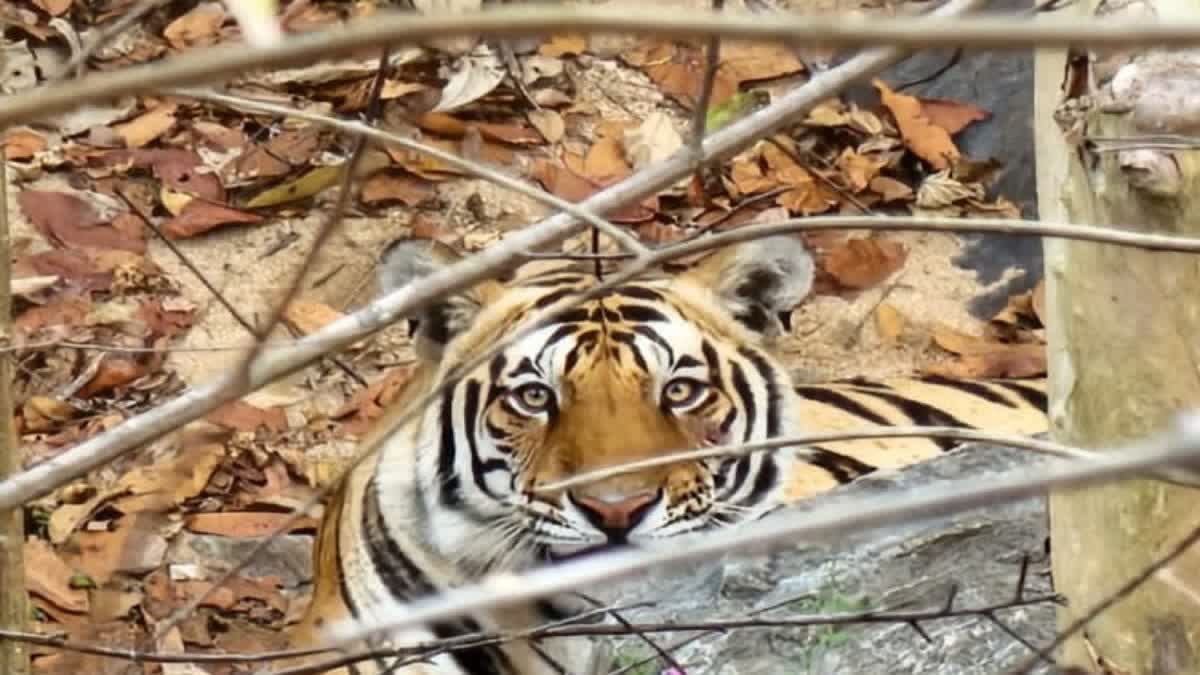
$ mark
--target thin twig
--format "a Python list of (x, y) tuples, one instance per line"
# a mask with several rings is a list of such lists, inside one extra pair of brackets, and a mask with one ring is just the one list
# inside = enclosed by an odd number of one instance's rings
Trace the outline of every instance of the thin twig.
[[(806, 434), (763, 441), (668, 453), (647, 459), (620, 464), (537, 486), (536, 492), (553, 492), (610, 478), (616, 476), (681, 462), (726, 457), (734, 457), (764, 451), (798, 446), (802, 456), (806, 445), (851, 440), (894, 438), (941, 438), (963, 442), (974, 442), (1028, 450), (1059, 458), (1086, 460), (1097, 456), (1096, 452), (1023, 436), (952, 427), (889, 427)], [(1154, 477), (1165, 482), (1188, 487), (1200, 487), (1200, 478), (1193, 472), (1166, 469), (1157, 471)]]
[(220, 104), (250, 109), (309, 121), (385, 144), (398, 146), (434, 157), (475, 177), (489, 181), (564, 212), (581, 220), (605, 233), (632, 255), (644, 254), (648, 249), (632, 235), (586, 208), (583, 204), (574, 204), (496, 169), (460, 157), (444, 150), (357, 122), (340, 119), (272, 103), (201, 90), (178, 90), (176, 94)]
[[(360, 135), (355, 138), (353, 150), (343, 165), (335, 203), (328, 210), (307, 253), (271, 312), (267, 321), (259, 330), (251, 329), (257, 336), (257, 341), (234, 371), (245, 376), (245, 380), (231, 383), (231, 387), (242, 388), (248, 385), (250, 365), (260, 356), (266, 340), (283, 319), (288, 307), (299, 293), (305, 279), (330, 238), (337, 230), (353, 198), (356, 174), (368, 147), (368, 136)], [(189, 616), (232, 578), (239, 574), (253, 557), (249, 555), (238, 564), (233, 565), (203, 591), (171, 613), (166, 620), (156, 626), (153, 639), (157, 641)], [(379, 62), (368, 98), (364, 115), (366, 125), (378, 119), (381, 112), (381, 93), (387, 77), (391, 47), (383, 47), (379, 57)], [(362, 386), (366, 386), (365, 380), (340, 360), (334, 360), (339, 367)], [(255, 545), (255, 552), (274, 538), (269, 537)]]
[[(262, 354), (252, 367), (249, 386), (258, 387), (303, 368), (323, 354), (350, 345), (394, 321), (418, 311), (445, 294), (466, 288), (511, 266), (525, 252), (557, 243), (579, 232), (584, 226), (562, 213), (520, 231), (458, 263), (379, 298), (360, 311), (333, 322), (297, 342), (295, 351), (284, 354)], [(228, 387), (233, 376), (227, 375), (194, 388), (5, 481), (0, 484), (0, 511), (44, 494), (181, 425), (198, 418), (249, 391)], [(762, 110), (738, 120), (705, 139), (705, 160), (729, 156), (782, 126), (851, 83), (900, 61), (905, 53), (893, 48), (867, 51), (836, 68), (826, 71)], [(692, 164), (690, 152), (681, 151), (588, 198), (579, 206), (595, 212), (604, 212), (636, 201), (672, 185), (690, 173)], [(938, 11), (959, 12), (975, 6), (979, 0), (954, 0)]]
[[(705, 69), (703, 75), (699, 97), (695, 102), (691, 124), (690, 146), (694, 155), (698, 160), (702, 155), (703, 140), (707, 129), (707, 120), (717, 73), (720, 63), (720, 36), (710, 36), (705, 49)], [(724, 0), (711, 0), (713, 12), (720, 12), (724, 5)]]
[(490, 575), (475, 583), (445, 591), (435, 598), (375, 608), (369, 625), (349, 619), (330, 626), (330, 644), (341, 646), (361, 640), (377, 632), (398, 630), (433, 623), (498, 606), (526, 603), (547, 595), (580, 589), (655, 568), (704, 561), (732, 551), (759, 550), (768, 545), (801, 540), (810, 541), (999, 504), (1040, 495), (1052, 489), (1072, 488), (1135, 476), (1164, 466), (1196, 466), (1200, 461), (1200, 414), (1181, 415), (1168, 433), (1100, 453), (1088, 460), (1070, 460), (1012, 472), (992, 479), (968, 478), (894, 495), (888, 495), (796, 513), (783, 513), (728, 531), (675, 540), (668, 546), (636, 551), (613, 551), (521, 574), (503, 573)]
[(276, 46), (257, 48), (237, 44), (194, 50), (159, 62), (42, 86), (7, 97), (0, 104), (0, 128), (66, 112), (79, 106), (124, 96), (159, 92), (166, 88), (204, 84), (246, 72), (309, 64), (318, 59), (348, 56), (365, 49), (465, 35), (514, 36), (553, 32), (606, 33), (767, 41), (842, 47), (890, 46), (901, 49), (964, 47), (981, 50), (1067, 47), (1085, 43), (1094, 49), (1124, 48), (1150, 44), (1159, 47), (1193, 47), (1200, 42), (1200, 19), (1173, 16), (1170, 22), (1140, 19), (1106, 23), (1092, 18), (1051, 17), (1035, 22), (1022, 17), (991, 16), (967, 19), (938, 14), (943, 18), (870, 16), (865, 18), (780, 14), (765, 22), (760, 15), (747, 12), (715, 12), (699, 9), (677, 14), (623, 4), (619, 6), (577, 5), (557, 7), (509, 5), (466, 15), (425, 15), (383, 11), (325, 31), (289, 37)]
[[(1177, 544), (1161, 557), (1145, 567), (1102, 601), (1098, 603), (1061, 631), (1043, 651), (1052, 653), (1078, 632), (1086, 628), (1089, 623), (1133, 592), (1161, 570), (1166, 568), (1200, 540), (1200, 525), (1189, 533)], [(1015, 675), (1023, 675), (1036, 666), (1038, 659), (1034, 658), (1014, 670)]]
[(70, 59), (54, 79), (64, 78), (73, 72), (75, 77), (82, 77), (86, 73), (87, 61), (102, 47), (135, 25), (145, 16), (156, 9), (168, 4), (174, 0), (141, 0), (143, 1), (121, 16), (108, 27), (96, 29), (95, 37), (89, 37), (80, 50), (74, 53)]

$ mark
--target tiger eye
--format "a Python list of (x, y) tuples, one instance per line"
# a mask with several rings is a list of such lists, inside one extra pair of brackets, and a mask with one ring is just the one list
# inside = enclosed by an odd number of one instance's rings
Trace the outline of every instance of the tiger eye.
[(670, 381), (665, 385), (662, 396), (667, 404), (678, 407), (687, 405), (696, 401), (704, 391), (707, 385), (693, 378), (680, 377)]
[(513, 393), (519, 404), (528, 411), (534, 413), (544, 412), (550, 405), (553, 399), (553, 393), (547, 386), (537, 383), (530, 383), (518, 387)]

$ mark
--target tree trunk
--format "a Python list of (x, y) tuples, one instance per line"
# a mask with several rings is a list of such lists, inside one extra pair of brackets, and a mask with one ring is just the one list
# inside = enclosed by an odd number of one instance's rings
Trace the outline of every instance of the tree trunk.
[[(12, 360), (7, 352), (12, 340), (11, 299), (11, 269), (7, 190), (8, 186), (4, 148), (0, 146), (0, 255), (0, 355), (0, 479), (20, 471), (21, 459), (13, 427), (13, 407), (11, 394)], [(24, 526), (22, 509), (15, 508), (8, 512), (0, 511), (0, 627), (10, 630), (24, 630), (28, 616), (27, 599), (25, 591), (23, 560)], [(29, 672), (28, 650), (24, 644), (0, 640), (0, 674), (24, 675)]]
[[(1200, 404), (1200, 256), (1149, 252), (1089, 243), (1046, 240), (1045, 269), (1047, 290), (1051, 429), (1056, 440), (1091, 447), (1107, 446), (1160, 431), (1179, 409)], [(1151, 134), (1195, 134), (1200, 120), (1200, 53), (1133, 51), (1123, 54), (1095, 54), (1089, 65), (1064, 69), (1067, 59), (1061, 49), (1038, 52), (1035, 105), (1040, 218), (1200, 237), (1200, 151), (1140, 147), (1114, 151), (1108, 139), (1133, 139)], [(1059, 612), (1060, 629), (1075, 621), (1200, 525), (1200, 492), (1143, 480), (1130, 480), (1105, 486), (1052, 494), (1049, 501), (1054, 582), (1070, 604)], [(1062, 662), (1098, 673), (1159, 674), (1200, 672), (1200, 606), (1178, 584), (1200, 591), (1200, 550), (1192, 549), (1171, 565), (1172, 584), (1155, 577), (1093, 622), (1063, 647)], [(1161, 17), (1200, 0), (1160, 0), (1126, 3), (1114, 21), (1148, 11)], [(1068, 11), (1096, 12), (1100, 1), (1089, 0)], [(1094, 97), (1090, 107), (1080, 94)]]

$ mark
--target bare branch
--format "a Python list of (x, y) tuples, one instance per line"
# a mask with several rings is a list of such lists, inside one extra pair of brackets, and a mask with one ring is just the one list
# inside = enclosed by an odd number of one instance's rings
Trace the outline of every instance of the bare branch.
[(79, 106), (127, 95), (146, 94), (173, 87), (197, 85), (256, 70), (295, 66), (381, 47), (463, 35), (518, 36), (559, 31), (774, 41), (826, 46), (865, 47), (884, 44), (906, 49), (964, 46), (975, 49), (1025, 49), (1033, 47), (1066, 47), (1084, 43), (1093, 48), (1117, 48), (1148, 44), (1160, 47), (1191, 47), (1200, 41), (1200, 19), (1173, 16), (1171, 21), (1137, 20), (1110, 22), (1056, 16), (1033, 22), (1026, 18), (994, 16), (971, 19), (942, 18), (930, 21), (925, 18), (874, 16), (860, 18), (774, 14), (767, 20), (753, 13), (696, 10), (675, 14), (624, 5), (618, 6), (506, 6), (470, 15), (415, 15), (398, 12), (383, 12), (324, 31), (290, 37), (276, 46), (256, 48), (235, 44), (196, 50), (159, 62), (35, 88), (0, 101), (0, 128), (68, 111)]
[[(538, 486), (534, 491), (551, 492), (606, 479), (615, 476), (679, 462), (746, 455), (755, 452), (836, 441), (888, 438), (941, 438), (963, 442), (974, 442), (1028, 450), (1056, 457), (1085, 460), (1097, 457), (1096, 452), (1023, 436), (952, 427), (898, 427), (870, 428), (847, 431), (817, 433), (771, 439), (766, 441), (681, 451), (592, 471), (565, 479)], [(1152, 473), (1154, 478), (1187, 487), (1200, 487), (1200, 478), (1192, 472), (1169, 468), (1157, 468)], [(805, 449), (801, 446), (798, 451), (803, 455)]]
[[(560, 214), (518, 232), (460, 262), (380, 298), (354, 314), (342, 318), (297, 341), (294, 351), (263, 354), (250, 366), (246, 387), (257, 387), (301, 369), (326, 353), (348, 346), (396, 320), (420, 310), (435, 299), (473, 285), (512, 266), (525, 251), (536, 250), (574, 235), (584, 227), (568, 215)], [(39, 496), (183, 424), (199, 418), (223, 404), (244, 394), (248, 389), (228, 384), (238, 375), (228, 375), (195, 388), (82, 443), (22, 473), (0, 482), (0, 510), (11, 508)], [(903, 59), (903, 53), (893, 49), (878, 49), (861, 54), (835, 69), (823, 73), (766, 108), (705, 138), (704, 156), (706, 160), (729, 156), (783, 125), (851, 83)], [(600, 213), (631, 203), (672, 185), (691, 173), (692, 154), (683, 148), (675, 154), (590, 197), (578, 206)], [(976, 5), (979, 0), (955, 0), (938, 11), (959, 12)]]
[(434, 598), (378, 609), (370, 626), (349, 620), (330, 627), (331, 643), (341, 647), (372, 634), (417, 626), (507, 604), (515, 604), (616, 579), (653, 568), (707, 560), (731, 551), (753, 550), (786, 541), (813, 540), (953, 513), (1039, 495), (1051, 489), (1069, 488), (1130, 477), (1160, 467), (1200, 464), (1200, 413), (1181, 417), (1170, 431), (1158, 437), (1101, 453), (1089, 460), (1069, 460), (986, 480), (973, 477), (898, 495), (886, 495), (848, 505), (834, 505), (798, 514), (782, 514), (730, 531), (689, 538), (685, 546), (675, 540), (671, 546), (642, 551), (615, 551), (521, 574), (492, 574), (478, 583), (449, 590)]

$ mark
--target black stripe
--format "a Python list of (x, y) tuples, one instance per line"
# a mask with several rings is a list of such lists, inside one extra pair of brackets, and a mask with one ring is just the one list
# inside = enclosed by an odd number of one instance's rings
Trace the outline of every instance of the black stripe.
[(398, 601), (409, 600), (421, 595), (432, 593), (434, 588), (427, 578), (420, 570), (403, 552), (397, 543), (387, 532), (379, 505), (377, 487), (373, 478), (366, 487), (363, 506), (362, 527), (367, 550), (373, 568), (384, 584), (391, 596)]
[(576, 343), (568, 353), (564, 361), (563, 376), (568, 375), (573, 371), (580, 357), (594, 347), (599, 331), (591, 331), (580, 334), (576, 339)]
[(661, 302), (665, 299), (660, 293), (647, 287), (632, 285), (624, 285), (613, 288), (613, 294), (621, 295), (633, 298), (644, 300)]
[(990, 389), (986, 385), (976, 382), (950, 378), (940, 375), (929, 375), (920, 378), (920, 381), (957, 390), (977, 397), (987, 401), (1012, 408), (1017, 407), (1012, 401)]
[(565, 288), (550, 292), (534, 301), (533, 306), (536, 309), (543, 309), (562, 299), (572, 295), (576, 293), (575, 289), (571, 288)]
[(485, 462), (481, 459), (476, 432), (479, 418), (481, 413), (480, 400), (482, 384), (475, 380), (469, 380), (465, 388), (464, 405), (464, 429), (470, 453), (471, 465), (471, 477), (476, 487), (487, 496), (498, 501), (497, 495), (493, 494), (486, 484), (485, 475), (491, 471), (500, 470), (506, 470), (508, 465), (501, 460), (495, 459)]
[(682, 367), (682, 362), (684, 358), (689, 359), (698, 366), (703, 364), (691, 357), (685, 355), (680, 357), (680, 361), (676, 362), (674, 351), (666, 340), (660, 335), (652, 327), (643, 325), (637, 325), (630, 328), (635, 332), (653, 341), (666, 352), (668, 362), (671, 367)]
[(812, 456), (804, 460), (827, 471), (841, 484), (845, 484), (877, 470), (875, 466), (868, 464), (850, 456), (818, 446), (809, 446)]
[(742, 400), (746, 418), (743, 442), (749, 442), (752, 438), (755, 424), (757, 420), (757, 406), (753, 397), (753, 392), (740, 365), (736, 363), (731, 363), (731, 378), (734, 389)]
[[(473, 647), (465, 649), (448, 652), (458, 668), (468, 675), (504, 675), (517, 673), (507, 655), (502, 649), (495, 647)], [(468, 618), (462, 618), (452, 621), (435, 623), (430, 627), (437, 639), (446, 640), (465, 635), (482, 633), (481, 628), (477, 622)]]
[[(740, 502), (741, 505), (753, 505), (759, 502), (777, 485), (779, 478), (779, 471), (773, 456), (765, 453), (761, 458), (759, 468), (754, 480), (754, 484), (749, 495)], [(784, 448), (778, 451), (789, 451)]]
[(550, 335), (542, 346), (540, 351), (543, 352), (567, 337), (577, 333), (580, 329), (579, 324), (572, 323), (561, 325)]
[(507, 358), (502, 354), (497, 354), (493, 359), (489, 365), (489, 384), (486, 405), (490, 406), (498, 397), (504, 393), (505, 389), (501, 384), (503, 370), (507, 363)]
[(641, 323), (658, 322), (665, 322), (669, 321), (668, 316), (659, 310), (650, 306), (638, 305), (624, 305), (619, 308), (619, 314), (624, 321)]
[(722, 385), (722, 378), (719, 358), (718, 353), (709, 340), (705, 339), (702, 342), (702, 352), (709, 370), (709, 377), (714, 387), (720, 388)]
[(442, 408), (439, 415), (441, 426), (441, 441), (439, 449), (438, 466), (439, 500), (445, 507), (454, 508), (461, 505), (461, 485), (455, 470), (455, 463), (456, 445), (454, 431), (453, 407), (455, 387), (447, 387), (442, 398)]
[(522, 358), (518, 365), (509, 373), (509, 377), (516, 378), (524, 374), (535, 375), (533, 376), (544, 377), (541, 371), (536, 365), (533, 360), (526, 356)]
[(751, 363), (762, 379), (767, 392), (767, 431), (768, 437), (775, 437), (781, 434), (782, 428), (780, 413), (782, 402), (779, 389), (773, 376), (774, 370), (766, 359), (760, 354), (750, 349), (742, 347), (738, 352)]
[[(674, 364), (676, 368), (684, 368), (699, 367), (705, 365), (689, 354), (682, 354)], [(645, 328), (648, 330), (654, 330), (647, 327)], [(659, 337), (660, 341), (663, 338)]]
[(745, 455), (734, 460), (734, 470), (730, 485), (727, 489), (728, 494), (735, 494), (740, 490), (748, 475), (750, 467), (751, 459), (750, 455)]
[(893, 426), (890, 422), (883, 416), (871, 410), (852, 398), (834, 390), (815, 385), (795, 387), (796, 393), (804, 398), (829, 405), (882, 426)]
[(888, 390), (891, 388), (888, 385), (880, 381), (871, 379), (864, 376), (855, 376), (855, 377), (836, 380), (834, 383), (852, 385), (858, 387), (865, 387)]
[(610, 338), (617, 342), (627, 346), (634, 359), (636, 366), (646, 373), (651, 372), (648, 364), (637, 347), (634, 334), (622, 331), (614, 331), (609, 334)]
[(521, 281), (517, 286), (524, 287), (550, 287), (560, 285), (580, 284), (585, 278), (577, 274), (569, 274), (549, 272), (545, 275), (532, 277), (526, 280)]
[[(867, 395), (876, 397), (892, 404), (911, 419), (916, 426), (945, 426), (961, 428), (974, 428), (949, 413), (919, 401), (896, 394), (880, 392), (871, 392)], [(939, 438), (930, 440), (936, 444), (941, 450), (946, 451), (958, 446), (961, 442), (951, 439)]]
[(545, 326), (576, 323), (581, 323), (589, 320), (589, 311), (585, 308), (574, 307), (556, 314), (545, 322)]
[(1032, 406), (1044, 413), (1048, 411), (1048, 402), (1047, 395), (1041, 391), (1024, 385), (1016, 381), (1004, 380), (1002, 381), (994, 381), (993, 384), (1003, 387), (1015, 393)]

